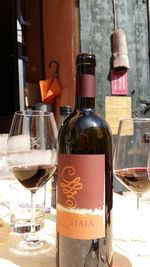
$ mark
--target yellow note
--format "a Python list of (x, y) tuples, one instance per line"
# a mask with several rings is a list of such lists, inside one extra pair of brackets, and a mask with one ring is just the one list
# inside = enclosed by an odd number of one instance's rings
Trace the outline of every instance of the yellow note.
[(132, 109), (131, 106), (131, 97), (119, 96), (106, 96), (105, 99), (105, 118), (109, 125), (112, 131), (112, 134), (117, 134), (120, 120), (124, 119), (131, 118)]

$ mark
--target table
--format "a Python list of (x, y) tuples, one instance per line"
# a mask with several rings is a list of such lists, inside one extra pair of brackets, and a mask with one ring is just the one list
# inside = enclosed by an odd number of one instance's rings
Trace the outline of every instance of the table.
[[(9, 233), (10, 228), (9, 225), (9, 212), (8, 208), (1, 203), (2, 195), (1, 191), (6, 194), (10, 183), (9, 179), (6, 181), (0, 180), (0, 215), (4, 214), (3, 215), (4, 223), (0, 228), (0, 267), (30, 267), (28, 266), (37, 267), (56, 267), (55, 262), (55, 223), (51, 218), (50, 214), (46, 214), (45, 222), (45, 226), (43, 231), (48, 237), (51, 243), (51, 247), (48, 251), (43, 254), (41, 254), (34, 256), (23, 256), (17, 255), (12, 252), (9, 247), (9, 240), (10, 242)], [(129, 211), (129, 206), (126, 212), (122, 202), (127, 201), (119, 195), (114, 192), (114, 228), (113, 226), (114, 232), (114, 258), (113, 267), (146, 267), (150, 266), (150, 256), (144, 257), (137, 257), (131, 254), (124, 252), (118, 248), (119, 240), (119, 235), (121, 235), (120, 227), (125, 227), (122, 223), (123, 213), (125, 217), (127, 216), (124, 213)]]
[[(144, 225), (139, 225), (135, 216), (138, 215), (137, 210), (137, 199), (136, 194), (129, 192), (124, 192), (123, 195), (118, 194), (114, 193), (113, 196), (113, 243), (114, 251), (116, 252), (114, 260), (115, 267), (146, 267), (150, 266), (150, 232), (149, 228), (150, 224), (150, 195), (145, 196), (141, 210), (142, 212), (138, 218), (144, 219)], [(136, 256), (136, 250), (131, 253), (128, 242), (130, 238), (134, 232), (134, 227), (138, 234), (142, 229), (142, 236), (148, 240), (149, 244), (147, 247), (148, 254), (144, 256)], [(123, 251), (121, 248), (123, 243), (122, 240), (126, 240), (128, 252)], [(139, 245), (140, 247), (140, 242)], [(136, 227), (137, 224), (137, 228)]]
[(54, 231), (54, 227), (51, 226), (50, 229), (49, 228), (50, 224), (49, 223), (49, 219), (46, 219), (46, 225), (48, 221), (48, 224), (45, 229), (49, 230), (49, 235), (51, 235), (51, 239), (53, 239), (51, 244), (51, 248), (45, 253), (33, 256), (23, 256), (17, 255), (12, 252), (11, 251), (9, 247), (9, 226), (6, 222), (0, 229), (0, 266), (3, 267), (30, 267), (28, 266), (37, 267), (55, 267), (55, 246), (54, 241), (55, 243)]

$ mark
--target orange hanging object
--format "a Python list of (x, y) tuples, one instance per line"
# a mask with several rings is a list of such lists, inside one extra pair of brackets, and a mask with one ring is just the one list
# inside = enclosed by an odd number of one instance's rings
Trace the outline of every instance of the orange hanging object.
[(45, 103), (52, 103), (55, 97), (61, 94), (62, 90), (62, 89), (58, 80), (57, 77), (53, 76), (55, 77), (48, 78), (50, 79), (42, 80), (40, 82), (40, 87), (42, 102)]
[[(43, 103), (53, 103), (55, 98), (56, 97), (60, 95), (62, 91), (62, 89), (57, 76), (58, 74), (58, 66), (57, 64), (57, 69), (56, 74), (49, 78), (50, 79), (41, 80), (39, 81), (41, 94), (41, 98)], [(55, 63), (58, 64), (54, 61), (53, 61), (48, 65), (51, 66), (51, 63)]]

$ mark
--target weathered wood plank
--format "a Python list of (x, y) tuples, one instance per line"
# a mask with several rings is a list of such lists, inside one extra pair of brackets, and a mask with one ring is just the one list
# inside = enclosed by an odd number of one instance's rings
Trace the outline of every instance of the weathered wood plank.
[[(121, 0), (123, 1), (118, 1), (119, 5), (118, 6), (118, 16), (120, 27), (124, 28), (127, 37), (129, 57), (130, 62), (129, 79), (129, 95), (134, 91), (136, 92), (133, 96), (133, 115), (143, 116), (142, 107), (139, 101), (141, 99), (146, 99), (150, 97), (150, 84), (149, 69), (148, 46), (148, 31), (147, 10), (146, 1), (136, 0), (131, 1), (129, 0)], [(150, 115), (149, 113), (145, 116)]]
[(112, 31), (113, 26), (112, 21), (112, 6), (111, 1), (105, 0), (107, 1), (95, 0), (97, 1), (85, 0), (80, 0), (80, 14), (81, 30), (80, 28), (81, 34), (81, 48), (82, 52), (91, 52), (96, 54), (97, 60), (97, 100), (96, 104), (100, 112), (104, 114), (104, 95), (110, 95), (110, 85), (108, 79), (109, 72), (110, 66), (111, 48), (110, 41), (110, 35)]
[[(132, 95), (132, 109), (133, 115), (150, 117), (150, 111), (144, 115), (144, 111), (146, 106), (140, 103), (141, 99), (150, 99), (150, 76), (148, 50), (148, 31), (147, 8), (146, 1), (136, 0), (119, 0), (117, 10), (119, 27), (125, 31), (126, 35), (128, 48), (130, 68), (128, 72), (129, 95)], [(111, 47), (110, 38), (111, 34), (114, 29), (114, 21), (112, 0), (80, 0), (80, 15), (81, 37), (81, 48), (82, 52), (91, 52), (96, 54), (97, 60), (97, 99), (96, 103), (100, 112), (104, 115), (105, 96), (111, 94), (110, 89), (110, 82), (108, 78), (109, 76), (111, 53)]]

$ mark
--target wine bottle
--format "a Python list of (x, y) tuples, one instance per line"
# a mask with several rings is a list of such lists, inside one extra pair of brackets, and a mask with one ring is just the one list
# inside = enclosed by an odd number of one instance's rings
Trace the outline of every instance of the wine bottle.
[(98, 115), (95, 109), (95, 72), (96, 60), (95, 55), (83, 53), (77, 56), (76, 63), (77, 68), (76, 87), (76, 102), (75, 109), (72, 114), (68, 117), (61, 129), (59, 137), (58, 171), (57, 190), (57, 216), (56, 220), (57, 224), (57, 253), (56, 257), (57, 267), (111, 267), (113, 254), (112, 251), (112, 187), (113, 180), (112, 165), (112, 136), (108, 125), (104, 119)]
[(71, 114), (73, 110), (72, 111), (72, 106), (67, 106), (69, 105), (65, 106), (60, 106), (60, 118), (58, 128), (59, 131), (60, 129), (63, 125), (65, 121), (66, 118)]

